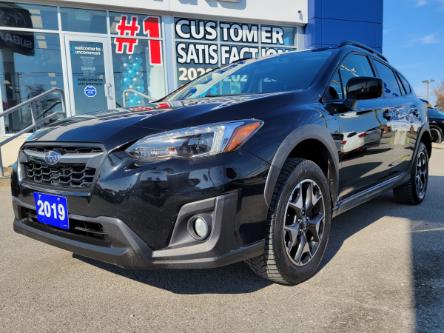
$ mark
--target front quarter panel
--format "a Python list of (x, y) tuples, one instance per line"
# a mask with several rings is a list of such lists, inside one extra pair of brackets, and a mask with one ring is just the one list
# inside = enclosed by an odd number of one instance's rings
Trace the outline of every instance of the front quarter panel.
[(265, 200), (268, 206), (270, 204), (273, 191), (281, 170), (285, 162), (295, 147), (305, 140), (310, 139), (316, 140), (323, 144), (330, 154), (330, 158), (334, 164), (335, 174), (335, 183), (337, 185), (339, 164), (337, 149), (327, 124), (326, 116), (323, 112), (319, 110), (316, 104), (309, 104), (297, 109), (289, 108), (280, 112), (279, 114), (271, 112), (263, 117), (264, 124), (260, 131), (260, 135), (256, 135), (245, 145), (244, 149), (264, 160), (270, 163), (271, 167), (268, 175), (264, 192)]

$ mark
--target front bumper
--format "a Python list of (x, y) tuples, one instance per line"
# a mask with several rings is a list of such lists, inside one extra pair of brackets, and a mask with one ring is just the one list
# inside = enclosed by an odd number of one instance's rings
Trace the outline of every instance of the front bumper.
[[(267, 212), (264, 196), (264, 188), (269, 164), (249, 153), (238, 150), (234, 152), (196, 160), (178, 159), (165, 160), (154, 163), (142, 163), (130, 158), (124, 151), (104, 152), (99, 156), (87, 161), (87, 167), (96, 168), (95, 179), (86, 189), (75, 190), (71, 187), (38, 183), (28, 176), (19, 163), (12, 173), (11, 183), (15, 216), (14, 228), (18, 232), (84, 256), (93, 258), (127, 268), (145, 268), (153, 266), (162, 266), (178, 268), (203, 268), (220, 266), (247, 259), (260, 254), (263, 249), (264, 228)], [(37, 223), (33, 192), (42, 192), (66, 197), (69, 211), (70, 231), (64, 231)], [(190, 219), (200, 213), (211, 218), (211, 232), (205, 242), (192, 237), (187, 226)], [(41, 147), (62, 145), (57, 143), (30, 143), (25, 148)], [(57, 165), (70, 167), (71, 159), (67, 154)], [(21, 150), (22, 161), (26, 161), (34, 151), (29, 152)], [(63, 149), (73, 151), (72, 145), (64, 144)], [(77, 156), (84, 156), (84, 152), (76, 152)]]
[(185, 205), (220, 196), (236, 190), (239, 198), (235, 217), (238, 228), (236, 235), (239, 248), (264, 238), (263, 223), (266, 219), (267, 209), (264, 197), (264, 187), (269, 168), (267, 163), (251, 154), (239, 150), (234, 152), (196, 160), (174, 159), (150, 163), (140, 163), (128, 157), (124, 151), (108, 152), (103, 160), (96, 165), (96, 180), (90, 188), (82, 190), (74, 190), (30, 182), (26, 178), (17, 176), (24, 171), (16, 168), (11, 177), (12, 195), (25, 205), (34, 206), (34, 192), (40, 192), (67, 197), (69, 213), (77, 216), (92, 217), (112, 217), (122, 221), (154, 251), (168, 247), (179, 212)]
[[(153, 250), (120, 219), (108, 217), (99, 217), (93, 218), (75, 215), (70, 215), (70, 220), (83, 221), (90, 225), (100, 225), (102, 238), (88, 238), (88, 234), (75, 234), (50, 227), (39, 223), (30, 218), (29, 212), (33, 211), (34, 207), (14, 198), (13, 205), (16, 218), (14, 222), (14, 228), (16, 232), (72, 252), (76, 254), (130, 269), (141, 269), (158, 267), (173, 268), (214, 268), (245, 260), (260, 255), (264, 249), (264, 240), (241, 246), (236, 242), (236, 221), (234, 217), (239, 194), (235, 191), (224, 195), (184, 205), (181, 209), (168, 247), (160, 250)], [(187, 220), (198, 213), (207, 213), (211, 218), (211, 234), (205, 241), (196, 242), (187, 232)]]

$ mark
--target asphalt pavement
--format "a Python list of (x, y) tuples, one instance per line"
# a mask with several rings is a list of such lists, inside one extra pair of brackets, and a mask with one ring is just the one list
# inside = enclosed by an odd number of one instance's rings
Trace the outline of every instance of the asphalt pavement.
[(244, 263), (213, 270), (188, 270), (128, 271), (80, 257), (14, 233), (12, 227), (11, 197), (7, 186), (0, 186), (0, 332), (158, 332), (233, 331), (278, 332), (444, 332), (444, 146), (435, 146), (431, 163), (431, 174), (428, 194), (423, 204), (417, 207), (395, 204), (390, 192), (335, 219), (333, 223), (328, 252), (319, 273), (305, 283), (292, 287), (288, 287), (272, 284), (255, 276)]

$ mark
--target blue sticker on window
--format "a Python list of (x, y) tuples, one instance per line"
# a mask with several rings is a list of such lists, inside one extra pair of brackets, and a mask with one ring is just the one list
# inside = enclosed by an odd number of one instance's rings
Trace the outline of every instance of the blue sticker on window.
[(84, 89), (84, 94), (88, 97), (95, 97), (97, 94), (97, 89), (93, 86), (86, 86)]

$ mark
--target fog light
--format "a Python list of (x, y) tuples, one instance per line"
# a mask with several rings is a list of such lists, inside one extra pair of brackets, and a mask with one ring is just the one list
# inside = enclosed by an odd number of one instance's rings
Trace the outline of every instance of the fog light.
[(192, 222), (193, 230), (196, 236), (200, 238), (201, 239), (205, 239), (209, 234), (210, 228), (208, 223), (204, 218), (199, 216)]

